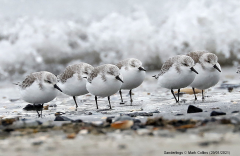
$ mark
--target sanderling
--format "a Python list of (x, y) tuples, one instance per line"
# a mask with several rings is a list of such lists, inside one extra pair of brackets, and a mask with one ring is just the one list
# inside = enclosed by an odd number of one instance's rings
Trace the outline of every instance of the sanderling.
[(88, 93), (86, 86), (87, 79), (91, 72), (92, 72), (93, 68), (92, 66), (86, 63), (78, 63), (80, 64), (76, 64), (68, 66), (63, 73), (57, 76), (59, 83), (58, 81), (58, 86), (62, 89), (63, 93), (68, 94), (66, 95), (72, 96), (76, 105), (76, 109), (78, 106), (78, 105), (76, 101), (76, 96), (78, 96), (83, 95)]
[(130, 58), (119, 62), (117, 65), (117, 66), (120, 70), (121, 75), (123, 76), (124, 82), (122, 85), (120, 90), (119, 91), (121, 99), (121, 103), (123, 103), (122, 93), (121, 90), (123, 89), (130, 90), (129, 93), (130, 97), (130, 101), (131, 103), (133, 102), (132, 97), (132, 90), (140, 85), (141, 85), (144, 80), (146, 74), (145, 70), (146, 71), (142, 66), (142, 62), (139, 60), (134, 58)]
[[(27, 76), (23, 82), (17, 84), (20, 88), (20, 94), (22, 99), (27, 102), (32, 103), (34, 104), (32, 105), (39, 104), (43, 104), (48, 102), (54, 99), (57, 95), (57, 88), (59, 91), (63, 91), (56, 85), (57, 81), (57, 77), (53, 74), (49, 72), (45, 71), (40, 71), (42, 72), (36, 72), (31, 74)], [(37, 110), (38, 116), (39, 118), (40, 116), (40, 115)], [(41, 117), (42, 115), (42, 110), (41, 112)]]
[(105, 64), (94, 68), (87, 80), (88, 80), (87, 84), (86, 85), (87, 90), (92, 94), (95, 95), (96, 106), (98, 110), (97, 96), (104, 97), (108, 97), (109, 105), (111, 110), (110, 96), (116, 93), (120, 88), (123, 82), (122, 77), (120, 74), (119, 68), (117, 66), (109, 64)]
[(220, 64), (218, 62), (218, 58), (215, 54), (204, 51), (195, 51), (187, 54), (187, 56), (189, 56), (194, 60), (195, 64), (194, 68), (199, 72), (199, 75), (197, 75), (193, 82), (190, 85), (192, 88), (195, 96), (195, 100), (197, 100), (196, 94), (194, 89), (197, 88), (202, 90), (202, 99), (204, 99), (203, 90), (207, 89), (217, 84), (220, 78), (220, 74), (221, 70)]
[[(195, 77), (198, 72), (193, 68), (194, 64), (194, 62), (192, 58), (188, 56), (182, 55), (178, 55), (168, 59), (163, 65), (161, 69), (159, 74), (154, 76), (157, 80), (158, 78), (158, 84), (162, 87), (166, 88), (171, 89), (171, 93), (172, 93), (177, 103), (178, 101), (179, 103), (179, 96), (180, 88), (182, 88), (186, 87), (192, 83)], [(176, 98), (174, 94), (173, 89), (178, 89), (178, 99)]]

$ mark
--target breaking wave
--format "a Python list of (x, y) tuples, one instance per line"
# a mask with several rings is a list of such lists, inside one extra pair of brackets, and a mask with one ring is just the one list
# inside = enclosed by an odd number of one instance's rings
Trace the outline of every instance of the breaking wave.
[[(240, 49), (240, 1), (236, 0), (228, 1), (221, 0), (177, 1), (161, 1), (151, 0), (136, 4), (140, 1), (131, 1), (125, 6), (126, 1), (114, 1), (106, 0), (101, 2), (104, 4), (95, 4), (96, 1), (89, 1), (88, 7), (81, 11), (74, 7), (74, 4), (85, 6), (87, 2), (70, 0), (71, 5), (65, 13), (61, 11), (61, 6), (56, 8), (55, 14), (48, 10), (40, 15), (32, 15), (34, 9), (19, 15), (13, 15), (8, 12), (8, 7), (5, 7), (5, 14), (0, 15), (0, 78), (5, 79), (11, 77), (17, 77), (34, 71), (47, 70), (57, 74), (67, 65), (80, 61), (86, 62), (96, 66), (105, 63), (116, 63), (120, 60), (130, 57), (135, 57), (141, 60), (147, 69), (157, 69), (166, 58), (178, 54), (183, 54), (193, 50), (197, 50), (204, 49), (217, 54), (222, 63), (232, 64), (238, 61)], [(53, 7), (62, 4), (52, 0), (49, 5)], [(0, 1), (0, 3), (9, 6), (14, 1)], [(20, 3), (32, 5), (31, 1), (26, 0)], [(66, 2), (62, 1), (63, 8)], [(43, 2), (40, 7), (46, 5)], [(3, 5), (1, 5), (0, 10), (3, 9)], [(122, 11), (121, 7), (126, 8)], [(67, 11), (74, 10), (70, 13)]]

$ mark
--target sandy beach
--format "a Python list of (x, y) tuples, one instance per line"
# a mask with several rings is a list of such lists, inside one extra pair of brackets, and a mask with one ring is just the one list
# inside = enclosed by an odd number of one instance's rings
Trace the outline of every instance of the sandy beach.
[[(187, 94), (182, 91), (179, 104), (176, 103), (169, 90), (156, 87), (156, 81), (150, 76), (158, 71), (148, 72), (146, 79), (142, 85), (133, 91), (133, 98), (134, 102), (130, 106), (128, 91), (123, 91), (125, 104), (120, 104), (120, 98), (117, 93), (111, 97), (113, 109), (109, 111), (107, 98), (103, 98), (99, 99), (99, 110), (96, 109), (94, 97), (88, 94), (78, 98), (79, 106), (76, 111), (75, 105), (71, 97), (61, 94), (54, 100), (43, 105), (47, 106), (43, 112), (43, 117), (38, 119), (36, 111), (26, 111), (22, 109), (28, 104), (19, 98), (17, 88), (8, 82), (1, 85), (1, 92), (0, 111), (1, 115), (0, 136), (0, 147), (1, 151), (0, 155), (22, 155), (26, 156), (35, 155), (106, 155), (192, 155), (195, 151), (197, 155), (237, 155), (237, 149), (240, 143), (240, 118), (239, 111), (240, 105), (238, 83), (239, 79), (233, 68), (223, 68), (223, 74), (220, 82), (214, 87), (206, 91), (206, 99), (202, 102), (200, 93), (197, 95), (199, 100), (195, 101), (193, 95)], [(123, 121), (133, 121), (133, 125), (129, 126), (125, 129), (114, 128), (113, 124), (116, 120)], [(197, 113), (186, 113), (190, 104), (203, 110)], [(218, 112), (227, 113), (224, 115), (210, 116), (213, 111)], [(57, 119), (65, 121), (53, 121)], [(60, 112), (56, 117), (56, 112)]]

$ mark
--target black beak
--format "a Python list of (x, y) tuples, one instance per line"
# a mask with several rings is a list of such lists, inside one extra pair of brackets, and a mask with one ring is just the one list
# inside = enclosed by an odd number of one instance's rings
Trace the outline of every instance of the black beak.
[(115, 77), (115, 78), (123, 83), (124, 83), (120, 77), (118, 76)]
[(216, 65), (216, 63), (213, 67), (219, 71), (220, 73), (221, 71)]
[(147, 71), (142, 67), (137, 68), (141, 71)]
[(197, 75), (198, 73), (193, 67), (189, 68), (191, 69), (191, 71), (195, 72)]
[(61, 93), (62, 91), (55, 83), (54, 88), (55, 88), (59, 90)]

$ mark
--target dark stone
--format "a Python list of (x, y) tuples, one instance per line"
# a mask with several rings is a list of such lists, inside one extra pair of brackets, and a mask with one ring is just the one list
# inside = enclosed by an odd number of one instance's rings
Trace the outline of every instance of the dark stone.
[(141, 116), (153, 116), (153, 113), (151, 112), (136, 112), (132, 113), (128, 113), (124, 114), (126, 113), (121, 113), (120, 116), (128, 116), (132, 117)]
[(119, 147), (117, 148), (122, 149), (126, 149), (126, 145), (122, 144), (121, 144), (117, 146)]
[(140, 128), (138, 125), (134, 125), (130, 128), (133, 130), (136, 130)]
[(141, 124), (141, 121), (138, 119), (133, 119), (135, 125), (136, 124)]
[(49, 107), (57, 107), (57, 105), (55, 104), (50, 104)]
[[(35, 121), (39, 124), (37, 125), (42, 125), (42, 122), (38, 120)], [(23, 121), (23, 120), (22, 119), (22, 121)]]
[(222, 119), (220, 120), (221, 124), (231, 124), (231, 120), (229, 119)]
[(57, 117), (53, 120), (56, 121), (73, 121), (73, 120), (64, 116), (55, 116)]
[(185, 114), (183, 114), (177, 114), (174, 116), (181, 116)]
[(231, 113), (239, 113), (239, 111), (234, 111)]
[(18, 99), (10, 99), (10, 102), (14, 102), (20, 100)]
[(216, 120), (218, 119), (213, 118), (209, 121), (214, 122), (218, 121)]
[(183, 133), (187, 131), (187, 129), (177, 129), (178, 131), (183, 132)]
[(85, 112), (84, 114), (88, 115), (92, 115), (92, 112)]
[[(80, 123), (84, 122), (80, 119), (75, 120), (71, 121), (73, 123)], [(70, 118), (70, 120), (71, 120), (71, 119)]]
[(228, 91), (231, 92), (233, 91), (233, 87), (228, 87)]
[(154, 111), (148, 113), (160, 113), (160, 111), (156, 110)]
[(10, 133), (11, 132), (15, 130), (11, 128), (7, 128), (3, 130), (5, 131), (4, 132)]
[(188, 113), (197, 113), (202, 112), (204, 111), (200, 108), (196, 107), (192, 105), (189, 105), (187, 112)]
[(32, 111), (34, 110), (37, 111), (35, 110), (39, 111), (43, 109), (43, 105), (42, 104), (38, 104), (32, 105), (34, 104), (29, 104), (27, 105), (22, 109), (28, 111)]
[(238, 84), (234, 84), (222, 83), (220, 87), (218, 88), (223, 89), (225, 89), (228, 88), (226, 89), (231, 88), (236, 88), (240, 87), (240, 85)]
[(120, 116), (125, 116), (134, 117), (138, 116), (134, 113), (120, 113)]
[(223, 112), (212, 111), (210, 115), (210, 116), (214, 116), (227, 115), (225, 114), (227, 113)]
[(202, 121), (202, 125), (204, 125), (208, 123), (209, 122), (211, 122), (207, 119), (205, 119)]
[(205, 141), (207, 142), (202, 142), (198, 144), (201, 146), (206, 146), (219, 144), (219, 142), (215, 141)]
[(112, 118), (111, 117), (107, 117), (106, 122), (111, 123), (112, 123)]
[(44, 142), (42, 141), (35, 141), (37, 142), (33, 142), (32, 145), (37, 146), (42, 144)]

